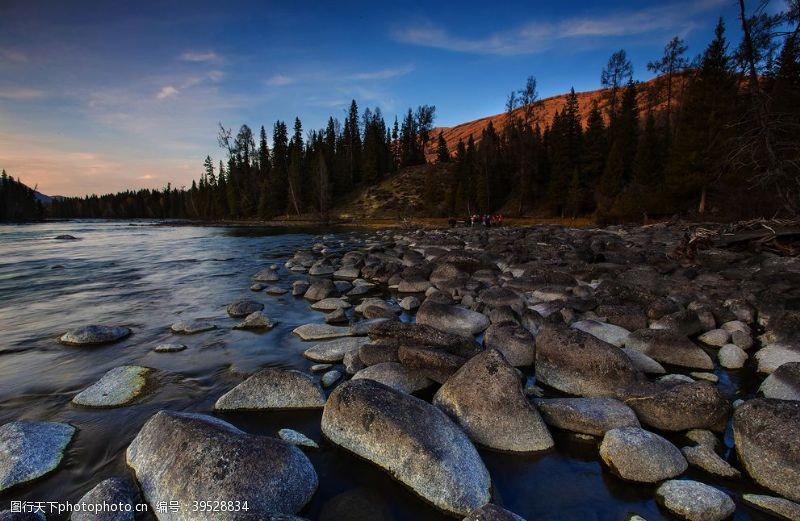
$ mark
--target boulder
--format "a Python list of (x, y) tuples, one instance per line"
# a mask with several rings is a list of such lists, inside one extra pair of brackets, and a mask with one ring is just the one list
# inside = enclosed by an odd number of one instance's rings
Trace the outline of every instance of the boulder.
[(768, 374), (773, 372), (782, 365), (791, 362), (800, 362), (800, 349), (797, 349), (779, 344), (770, 344), (756, 352), (754, 356), (758, 364), (757, 369), (759, 373)]
[(259, 282), (274, 282), (279, 280), (279, 276), (276, 270), (275, 270), (268, 267), (261, 270), (253, 277), (254, 281)]
[(448, 416), (427, 402), (368, 379), (357, 379), (342, 384), (331, 394), (323, 412), (321, 425), (324, 435), (335, 444), (365, 459), (386, 470), (395, 478), (438, 508), (454, 515), (466, 515), (490, 501), (490, 476), (479, 455), (467, 436)]
[(187, 335), (195, 334), (212, 330), (217, 327), (213, 324), (198, 320), (194, 320), (192, 321), (182, 321), (172, 324), (170, 329), (173, 333)]
[(602, 437), (608, 430), (621, 427), (641, 427), (634, 411), (622, 402), (616, 399), (599, 397), (597, 398), (567, 398), (537, 399), (533, 400), (545, 421), (548, 425), (561, 429), (588, 435)]
[(234, 318), (240, 318), (245, 317), (253, 313), (263, 310), (264, 306), (262, 303), (247, 299), (242, 299), (229, 304), (226, 308), (227, 313)]
[(790, 362), (781, 365), (764, 380), (760, 386), (759, 391), (764, 397), (785, 400), (800, 400), (800, 362)]
[(800, 501), (800, 446), (797, 442), (797, 435), (800, 430), (800, 402), (759, 398), (747, 401), (736, 409), (733, 416), (733, 431), (736, 451), (739, 460), (749, 475), (761, 485), (793, 501)]
[[(82, 507), (74, 511), (70, 517), (71, 521), (134, 521), (136, 505), (140, 503), (139, 493), (137, 487), (126, 479), (114, 477), (102, 481), (80, 498), (77, 504)], [(116, 511), (94, 511), (89, 509), (96, 508), (100, 505), (116, 506)]]
[(681, 451), (690, 465), (701, 469), (710, 474), (726, 478), (736, 478), (740, 477), (741, 473), (718, 455), (713, 448), (703, 445), (698, 445), (691, 447), (683, 447)]
[(339, 293), (333, 281), (329, 279), (321, 279), (313, 282), (304, 293), (304, 298), (314, 301), (319, 301), (326, 298), (339, 296)]
[(537, 381), (566, 393), (582, 396), (612, 396), (617, 388), (629, 385), (637, 381), (640, 375), (636, 370), (628, 357), (618, 348), (581, 331), (569, 328), (563, 325), (552, 323), (546, 325), (538, 335), (535, 360), (535, 372)]
[(735, 505), (732, 499), (725, 493), (711, 486), (693, 480), (669, 480), (660, 485), (656, 491), (657, 502), (666, 509), (680, 518), (690, 521), (722, 521), (732, 516), (735, 510)]
[(742, 494), (742, 502), (751, 507), (771, 515), (776, 518), (791, 521), (800, 521), (800, 504), (782, 498), (755, 494)]
[(704, 330), (703, 324), (700, 320), (696, 311), (688, 310), (682, 310), (664, 316), (653, 322), (649, 325), (652, 329), (673, 331), (673, 333), (684, 336), (692, 336), (697, 334)]
[(386, 362), (399, 362), (399, 348), (396, 346), (366, 343), (359, 348), (359, 357), (366, 366), (370, 366)]
[(426, 300), (419, 308), (416, 315), (417, 324), (427, 325), (444, 332), (465, 336), (472, 336), (482, 332), (489, 326), (489, 319), (483, 314), (457, 306), (441, 304)]
[(714, 329), (704, 333), (698, 337), (699, 341), (706, 345), (714, 347), (721, 347), (728, 343), (730, 339), (730, 333), (724, 329)]
[(419, 299), (415, 296), (407, 296), (402, 299), (399, 304), (402, 309), (406, 311), (411, 311), (418, 308), (420, 305)]
[(315, 345), (303, 352), (303, 356), (315, 362), (332, 363), (337, 363), (342, 361), (347, 353), (351, 351), (356, 351), (363, 345), (368, 343), (368, 339), (361, 337), (345, 337), (320, 343)]
[(233, 326), (234, 329), (270, 329), (274, 327), (275, 323), (260, 311), (256, 311), (246, 316), (243, 321)]
[(628, 330), (619, 326), (612, 324), (600, 322), (593, 320), (582, 320), (571, 323), (570, 327), (577, 329), (589, 334), (603, 341), (621, 348), (630, 334)]
[(60, 465), (66, 448), (72, 439), (76, 429), (70, 424), (54, 422), (42, 422), (18, 420), (3, 425), (0, 429), (0, 493), (18, 484), (25, 483), (45, 475), (54, 470)]
[[(279, 514), (291, 515), (302, 509), (312, 497), (318, 485), (318, 477), (310, 461), (298, 448), (281, 440), (248, 434), (217, 418), (200, 414), (160, 411), (148, 420), (127, 449), (127, 463), (134, 471), (146, 501), (152, 506), (162, 502), (177, 501), (184, 505), (220, 498), (247, 502), (248, 511), (227, 511), (224, 517), (228, 520), (273, 519)], [(193, 521), (199, 519), (220, 519), (219, 512), (195, 513), (188, 507), (175, 511), (170, 510), (158, 514), (161, 521)]]
[(495, 349), (501, 352), (505, 358), (512, 366), (517, 367), (529, 366), (533, 365), (535, 357), (535, 347), (536, 343), (534, 335), (527, 329), (520, 325), (514, 322), (503, 322), (492, 324), (484, 333), (484, 349)]
[(323, 407), (325, 403), (325, 395), (320, 387), (311, 376), (296, 370), (272, 368), (266, 368), (254, 374), (219, 398), (214, 406), (216, 410), (257, 410), (310, 409)]
[(720, 349), (718, 353), (718, 359), (722, 367), (729, 369), (739, 369), (743, 367), (748, 358), (748, 354), (738, 346), (734, 344), (725, 344)]
[(644, 329), (632, 332), (625, 341), (625, 347), (640, 351), (659, 362), (679, 366), (707, 370), (712, 370), (714, 365), (709, 355), (685, 336), (666, 330)]
[(432, 380), (417, 372), (412, 370), (401, 364), (396, 362), (383, 362), (363, 368), (355, 374), (352, 379), (368, 379), (373, 380), (405, 393), (413, 393), (429, 387), (433, 384)]
[(109, 408), (127, 405), (144, 393), (151, 379), (152, 369), (145, 367), (124, 365), (110, 370), (103, 375), (101, 379), (76, 395), (72, 400), (74, 404), (87, 407), (102, 408)]
[(353, 336), (351, 328), (347, 327), (324, 324), (310, 323), (299, 326), (292, 331), (303, 340), (320, 340), (338, 338), (342, 337)]
[(608, 323), (622, 327), (629, 331), (633, 331), (639, 329), (647, 328), (647, 317), (643, 308), (635, 305), (613, 304), (605, 304), (597, 307), (595, 313), (599, 316), (605, 318)]
[(629, 348), (622, 348), (622, 350), (631, 361), (636, 369), (647, 374), (656, 374), (661, 375), (666, 374), (666, 369), (658, 362), (642, 352)]
[(347, 309), (353, 306), (348, 302), (342, 298), (336, 297), (328, 297), (315, 302), (311, 306), (312, 309), (320, 311), (332, 311), (338, 309)]
[(397, 289), (399, 293), (423, 293), (431, 286), (431, 282), (429, 280), (420, 278), (414, 278), (410, 279), (404, 279), (399, 282)]
[(730, 405), (715, 386), (705, 381), (688, 383), (668, 384), (646, 382), (637, 384), (619, 391), (619, 395), (636, 413), (642, 424), (662, 430), (671, 431), (680, 431), (697, 428), (709, 429), (721, 433), (725, 428), (731, 409)]
[(64, 344), (77, 346), (94, 345), (113, 343), (125, 338), (131, 334), (131, 330), (126, 327), (116, 326), (90, 325), (68, 331), (59, 337), (59, 341)]
[(420, 324), (412, 324), (396, 321), (383, 321), (369, 328), (369, 337), (373, 342), (392, 346), (406, 346), (410, 347), (423, 346), (430, 346), (464, 358), (469, 358), (481, 351), (481, 347), (471, 338), (440, 331), (432, 327)]
[(478, 295), (478, 300), (484, 304), (492, 308), (507, 306), (520, 313), (525, 306), (523, 298), (516, 292), (510, 289), (497, 286), (493, 286), (481, 291)]
[(491, 349), (478, 354), (468, 361), (442, 385), (431, 402), (445, 412), (459, 424), (474, 442), (493, 449), (512, 452), (531, 452), (550, 449), (554, 445), (553, 440), (538, 412), (525, 396), (518, 373), (505, 359), (499, 351)]
[(401, 346), (397, 353), (400, 363), (412, 370), (416, 371), (436, 382), (442, 384), (460, 368), (468, 360), (464, 357), (452, 354), (439, 348), (431, 347), (413, 347)]
[(525, 521), (523, 518), (515, 514), (496, 505), (488, 504), (470, 513), (463, 521)]
[(622, 427), (609, 430), (605, 433), (600, 448), (600, 455), (604, 463), (610, 468), (612, 472), (625, 480), (646, 483), (654, 483), (675, 477), (683, 473), (687, 469), (688, 464), (679, 450), (670, 442), (658, 435), (637, 427)]

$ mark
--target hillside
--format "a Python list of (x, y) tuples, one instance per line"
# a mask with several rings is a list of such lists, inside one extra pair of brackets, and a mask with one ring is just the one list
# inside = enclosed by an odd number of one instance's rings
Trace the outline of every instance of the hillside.
[[(436, 139), (441, 131), (449, 149), (453, 154), (459, 140), (467, 141), (471, 135), (476, 143), (480, 140), (482, 131), (491, 123), (499, 133), (507, 125), (508, 114), (504, 112), (464, 123), (451, 127), (436, 127), (431, 134), (432, 138), (426, 149), (426, 156), (430, 162), (436, 159)], [(659, 90), (666, 90), (664, 77), (654, 79), (638, 84), (637, 100), (642, 114), (646, 114), (649, 109), (657, 113), (665, 109), (666, 104)], [(564, 108), (568, 93), (558, 95), (539, 100), (534, 116), (535, 120), (544, 128), (551, 123), (555, 114)], [(604, 95), (605, 89), (596, 90), (577, 93), (578, 101), (582, 122), (585, 126), (587, 118), (595, 103), (599, 106), (605, 118), (608, 101)], [(674, 77), (673, 82), (673, 90), (676, 94), (684, 85), (684, 77)], [(515, 115), (521, 118), (523, 114), (522, 109), (516, 109)]]

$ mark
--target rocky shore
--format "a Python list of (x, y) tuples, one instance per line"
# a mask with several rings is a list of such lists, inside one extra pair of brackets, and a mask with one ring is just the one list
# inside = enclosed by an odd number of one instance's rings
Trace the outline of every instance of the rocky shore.
[[(800, 258), (706, 246), (690, 258), (672, 254), (685, 236), (679, 226), (661, 225), (580, 230), (555, 226), (369, 232), (347, 243), (327, 235), (279, 265), (264, 266), (241, 291), (241, 298), (219, 311), (238, 320), (230, 327), (261, 330), (267, 339), (281, 316), (267, 316), (261, 300), (247, 296), (252, 291), (273, 299), (285, 292), (305, 301), (320, 318), (293, 330), (307, 345), (308, 371), (265, 367), (231, 387), (206, 414), (161, 411), (149, 419), (126, 451), (131, 474), (92, 489), (93, 501), (106, 494), (154, 504), (169, 499), (189, 503), (220, 495), (249, 501), (249, 511), (158, 513), (158, 519), (301, 519), (322, 478), (303, 450), (344, 450), (371, 462), (439, 510), (461, 520), (522, 520), (493, 495), (492, 478), (477, 448), (523, 456), (553, 450), (560, 432), (593, 442), (604, 471), (637, 487), (644, 483), (664, 511), (683, 519), (707, 521), (729, 519), (738, 509), (752, 508), (786, 520), (800, 517)], [(67, 424), (19, 421), (0, 427), (0, 491), (57, 469), (75, 428)], [(158, 370), (122, 365), (73, 398), (82, 407), (125, 407), (159, 384)], [(247, 434), (214, 414), (223, 411), (263, 411), (318, 409), (324, 441), (285, 428), (277, 438)], [(65, 332), (60, 341), (70, 347), (114, 342), (136, 332), (111, 324)], [(172, 326), (176, 343), (153, 346), (163, 357), (186, 348), (177, 335), (201, 335), (215, 325), (182, 320)], [(734, 482), (747, 493), (735, 496), (701, 480)]]

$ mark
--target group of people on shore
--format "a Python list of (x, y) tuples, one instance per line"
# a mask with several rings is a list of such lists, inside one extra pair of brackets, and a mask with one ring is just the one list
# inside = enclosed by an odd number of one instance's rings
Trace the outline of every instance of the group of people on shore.
[[(493, 214), (476, 214), (468, 215), (464, 221), (463, 221), (466, 226), (473, 227), (477, 225), (482, 225), (486, 227), (502, 226), (505, 217), (501, 213)], [(455, 227), (457, 223), (455, 218), (451, 217), (449, 220), (450, 227)]]

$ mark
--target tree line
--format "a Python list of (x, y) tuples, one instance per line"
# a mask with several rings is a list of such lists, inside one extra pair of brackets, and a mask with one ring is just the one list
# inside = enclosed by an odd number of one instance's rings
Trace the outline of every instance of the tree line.
[(9, 175), (3, 169), (0, 175), (0, 221), (29, 221), (42, 219), (44, 215), (44, 208), (40, 201), (35, 197), (35, 190)]

